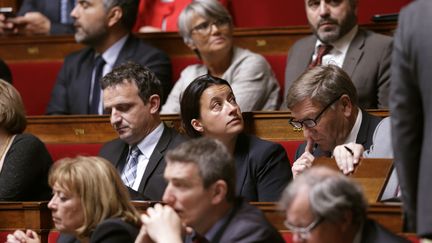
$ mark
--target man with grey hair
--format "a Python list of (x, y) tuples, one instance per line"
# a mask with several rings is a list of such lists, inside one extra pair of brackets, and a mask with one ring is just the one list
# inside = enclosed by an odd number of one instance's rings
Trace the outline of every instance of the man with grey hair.
[(392, 46), (392, 38), (359, 28), (357, 24), (357, 8), (358, 0), (340, 0), (336, 1), (320, 0), (304, 0), (307, 18), (313, 34), (298, 41), (292, 46), (288, 54), (288, 58), (285, 76), (285, 95), (295, 79), (305, 70), (309, 67), (319, 65), (334, 64), (344, 69), (352, 79), (358, 93), (359, 101), (359, 106), (364, 109), (373, 108), (384, 108), (388, 107), (388, 98), (390, 78), (390, 66)]
[(181, 234), (183, 225), (193, 229), (193, 233), (186, 236), (185, 242), (284, 242), (277, 230), (266, 220), (262, 212), (258, 209), (236, 197), (235, 192), (235, 165), (234, 160), (223, 143), (215, 139), (204, 137), (200, 137), (183, 143), (173, 150), (169, 151), (166, 156), (167, 165), (165, 171), (164, 176), (168, 183), (163, 198), (165, 206), (157, 205), (153, 208), (148, 209), (147, 214), (142, 216), (143, 226), (136, 242), (144, 242), (147, 235), (155, 242), (183, 242)]
[[(117, 66), (128, 61), (133, 61), (147, 67), (153, 71), (162, 82), (164, 95), (170, 92), (171, 84), (171, 66), (168, 55), (132, 36), (131, 31), (135, 22), (139, 0), (80, 0), (72, 11), (71, 15), (74, 21), (76, 42), (89, 46), (79, 51), (72, 53), (65, 58), (63, 66), (59, 74), (46, 111), (47, 114), (103, 114), (102, 93), (99, 82), (100, 78)], [(164, 99), (162, 95), (161, 100), (163, 105)]]
[(328, 65), (326, 66), (317, 66), (306, 71), (296, 80), (293, 83), (288, 91), (287, 98), (287, 105), (290, 110), (293, 117), (289, 122), (296, 129), (302, 130), (306, 141), (297, 150), (294, 163), (292, 169), (294, 177), (301, 172), (312, 165), (315, 157), (320, 156), (325, 156), (330, 157), (333, 150), (337, 145), (353, 142), (363, 145), (366, 150), (371, 146), (374, 131), (381, 118), (373, 116), (362, 110), (358, 106), (356, 90), (349, 76), (340, 68), (334, 65)]
[(367, 203), (360, 187), (350, 179), (342, 174), (325, 167), (313, 167), (296, 178), (292, 183), (288, 185), (283, 194), (279, 204), (286, 214), (285, 226), (290, 230), (293, 235), (292, 239), (294, 243), (301, 242), (318, 242), (322, 243), (339, 242), (365, 243), (398, 242), (409, 242), (408, 240), (395, 235), (372, 220), (367, 219)]

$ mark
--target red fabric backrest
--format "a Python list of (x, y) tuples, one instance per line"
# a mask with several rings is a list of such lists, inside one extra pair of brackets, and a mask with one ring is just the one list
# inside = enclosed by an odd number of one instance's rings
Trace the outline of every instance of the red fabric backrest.
[[(305, 12), (304, 1), (271, 0), (261, 1), (254, 1), (251, 4), (251, 0), (237, 0), (229, 2), (229, 9), (234, 19), (234, 23), (236, 27), (274, 27), (283, 26), (304, 25), (308, 24)], [(397, 13), (405, 5), (413, 1), (411, 0), (382, 0), (378, 1), (374, 0), (364, 0), (359, 1), (358, 12), (358, 20), (359, 24), (366, 24), (371, 22), (370, 19), (374, 14)]]
[(187, 57), (175, 57), (171, 58), (172, 66), (172, 73), (173, 81), (172, 79), (173, 85), (180, 77), (180, 75), (184, 68), (185, 68), (190, 65), (199, 63), (200, 62), (198, 58), (193, 56), (189, 56)]
[(301, 141), (291, 140), (289, 141), (277, 141), (277, 143), (281, 144), (284, 148), (286, 151), (291, 164), (291, 166), (294, 162), (295, 154), (297, 149), (299, 145), (303, 143), (305, 141)]
[(60, 234), (59, 232), (55, 230), (51, 230), (48, 235), (48, 243), (56, 243), (58, 238)]
[(25, 107), (27, 115), (43, 115), (47, 105), (51, 96), (51, 91), (55, 83), (59, 71), (64, 61), (32, 61), (30, 62), (7, 62), (10, 68), (13, 76), (13, 85), (21, 94)]
[(7, 235), (11, 233), (13, 233), (13, 231), (9, 231), (5, 230), (7, 231), (0, 231), (0, 242), (6, 242), (7, 238)]
[(282, 237), (286, 243), (290, 243), (294, 242), (292, 240), (292, 233), (288, 231), (282, 231), (284, 232), (280, 232), (282, 236)]
[(285, 80), (285, 72), (287, 57), (287, 53), (283, 53), (285, 54), (264, 55), (264, 56), (269, 63), (277, 79), (280, 86), (280, 97), (282, 97), (283, 99)]
[(75, 157), (79, 155), (90, 156), (97, 156), (99, 152), (99, 151), (103, 144), (99, 144), (46, 144), (46, 146), (49, 152), (52, 157), (53, 161), (56, 161), (63, 158), (68, 157)]

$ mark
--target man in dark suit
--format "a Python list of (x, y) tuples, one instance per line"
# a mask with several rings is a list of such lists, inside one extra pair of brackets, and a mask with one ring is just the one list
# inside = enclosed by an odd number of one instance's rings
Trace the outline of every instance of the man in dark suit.
[(235, 165), (234, 160), (223, 143), (215, 139), (204, 137), (191, 140), (180, 145), (175, 149), (168, 152), (166, 156), (167, 164), (164, 175), (167, 181), (168, 185), (163, 197), (166, 207), (159, 204), (147, 210), (147, 215), (142, 215), (143, 225), (136, 242), (144, 242), (147, 235), (155, 242), (183, 242), (181, 234), (182, 225), (192, 228), (194, 232), (186, 236), (185, 242), (284, 242), (277, 230), (267, 221), (260, 210), (236, 197), (235, 188)]
[[(357, 0), (346, 0), (336, 1), (317, 0), (315, 1), (305, 0), (306, 16), (314, 34), (298, 41), (291, 47), (288, 56), (285, 79), (285, 97), (293, 81), (315, 61), (319, 57), (320, 61), (314, 64), (320, 63), (324, 65), (333, 64), (343, 68), (351, 78), (357, 90), (359, 101), (359, 106), (364, 109), (371, 108), (384, 108), (388, 107), (388, 97), (390, 78), (390, 65), (392, 45), (392, 40), (390, 37), (378, 34), (358, 28), (356, 12), (357, 10)], [(323, 55), (319, 55), (320, 46), (331, 47)], [(283, 104), (282, 108), (287, 108)]]
[(287, 98), (287, 104), (293, 117), (289, 123), (296, 129), (304, 130), (303, 131), (306, 142), (298, 147), (292, 169), (294, 177), (305, 169), (311, 166), (315, 157), (324, 156), (330, 157), (335, 147), (341, 144), (353, 142), (360, 144), (366, 149), (370, 148), (375, 129), (381, 119), (369, 114), (358, 107), (357, 94), (356, 90), (349, 76), (340, 68), (334, 65), (328, 65), (324, 66), (317, 66), (306, 71), (296, 80), (293, 83), (288, 91)]
[(164, 156), (168, 149), (172, 149), (184, 140), (176, 131), (164, 125), (160, 119), (161, 84), (153, 72), (146, 68), (134, 63), (127, 63), (116, 68), (102, 79), (103, 98), (105, 111), (112, 116), (110, 122), (120, 137), (105, 144), (100, 151), (100, 155), (113, 163), (120, 173), (123, 181), (130, 190), (132, 198), (161, 201), (166, 185), (163, 175), (165, 167)]
[(432, 240), (432, 195), (430, 187), (432, 183), (432, 151), (431, 147), (432, 141), (432, 114), (431, 83), (432, 71), (431, 67), (432, 59), (432, 49), (429, 42), (432, 37), (431, 33), (424, 30), (432, 25), (432, 1), (418, 0), (401, 11), (398, 26), (395, 37), (395, 44), (392, 62), (392, 76), (390, 106), (392, 117), (392, 135), (395, 164), (400, 181), (404, 211), (406, 218), (405, 230), (416, 232), (419, 236)]
[(74, 31), (73, 21), (69, 15), (75, 4), (75, 0), (24, 0), (21, 5), (20, 9), (18, 12), (18, 17), (14, 18), (9, 18), (4, 21), (0, 21), (0, 33), (5, 32), (11, 32), (25, 34), (72, 34)]
[(138, 0), (117, 0), (113, 1), (103, 0), (95, 0), (90, 2), (86, 1), (79, 1), (71, 13), (76, 29), (75, 38), (78, 43), (85, 43), (88, 47), (67, 56), (53, 89), (51, 99), (47, 108), (47, 114), (102, 114), (103, 109), (102, 96), (99, 83), (100, 77), (112, 70), (112, 68), (129, 61), (138, 63), (151, 69), (161, 81), (163, 86), (163, 92), (161, 96), (161, 104), (163, 104), (165, 94), (169, 93), (171, 86), (171, 66), (168, 56), (163, 52), (144, 43), (130, 34), (136, 18)]
[(410, 241), (395, 235), (372, 220), (367, 219), (367, 203), (364, 197), (360, 186), (347, 177), (342, 174), (325, 167), (314, 167), (300, 175), (285, 189), (280, 202), (280, 207), (284, 209), (286, 216), (285, 226), (290, 230), (293, 235), (292, 242), (348, 242), (371, 243), (391, 242), (396, 243), (406, 243)]

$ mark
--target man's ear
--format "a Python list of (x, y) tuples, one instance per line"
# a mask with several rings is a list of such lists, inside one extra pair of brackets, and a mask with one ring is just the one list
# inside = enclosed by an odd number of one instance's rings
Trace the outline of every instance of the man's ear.
[(192, 119), (191, 122), (192, 127), (197, 131), (201, 133), (205, 132), (204, 131), (204, 127), (201, 122), (197, 119)]
[(154, 94), (149, 97), (148, 101), (150, 105), (150, 112), (151, 114), (155, 114), (159, 112), (160, 104), (160, 99), (159, 95)]
[(211, 186), (212, 188), (212, 204), (218, 204), (223, 201), (226, 200), (227, 192), (227, 185), (225, 181), (223, 180), (218, 180)]
[(120, 6), (113, 6), (109, 11), (107, 16), (108, 20), (107, 26), (111, 27), (120, 22), (122, 18), (123, 14), (123, 12)]
[(348, 95), (345, 94), (341, 96), (340, 101), (341, 102), (344, 115), (347, 117), (351, 116), (353, 111), (353, 105)]

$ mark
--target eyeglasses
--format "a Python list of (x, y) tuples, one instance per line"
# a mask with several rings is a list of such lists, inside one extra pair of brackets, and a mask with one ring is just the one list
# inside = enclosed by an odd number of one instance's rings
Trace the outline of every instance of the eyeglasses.
[(303, 227), (298, 227), (291, 224), (287, 221), (285, 219), (284, 223), (285, 227), (289, 230), (294, 234), (298, 234), (299, 235), (301, 239), (308, 239), (310, 235), (310, 232), (318, 226), (323, 220), (323, 218), (321, 217), (319, 217), (316, 219), (307, 226)]
[(289, 124), (293, 126), (296, 129), (302, 129), (303, 127), (304, 126), (308, 128), (312, 128), (316, 126), (318, 123), (319, 119), (324, 112), (334, 103), (339, 100), (342, 95), (341, 95), (332, 101), (326, 106), (324, 108), (316, 117), (315, 119), (306, 119), (299, 121), (294, 120), (294, 118), (292, 118), (289, 120)]
[(207, 35), (211, 33), (212, 27), (214, 25), (219, 29), (223, 29), (227, 28), (230, 24), (230, 20), (228, 18), (224, 18), (222, 19), (211, 21), (206, 21), (200, 24), (199, 24), (191, 29), (191, 33), (195, 32), (200, 34), (203, 35)]

